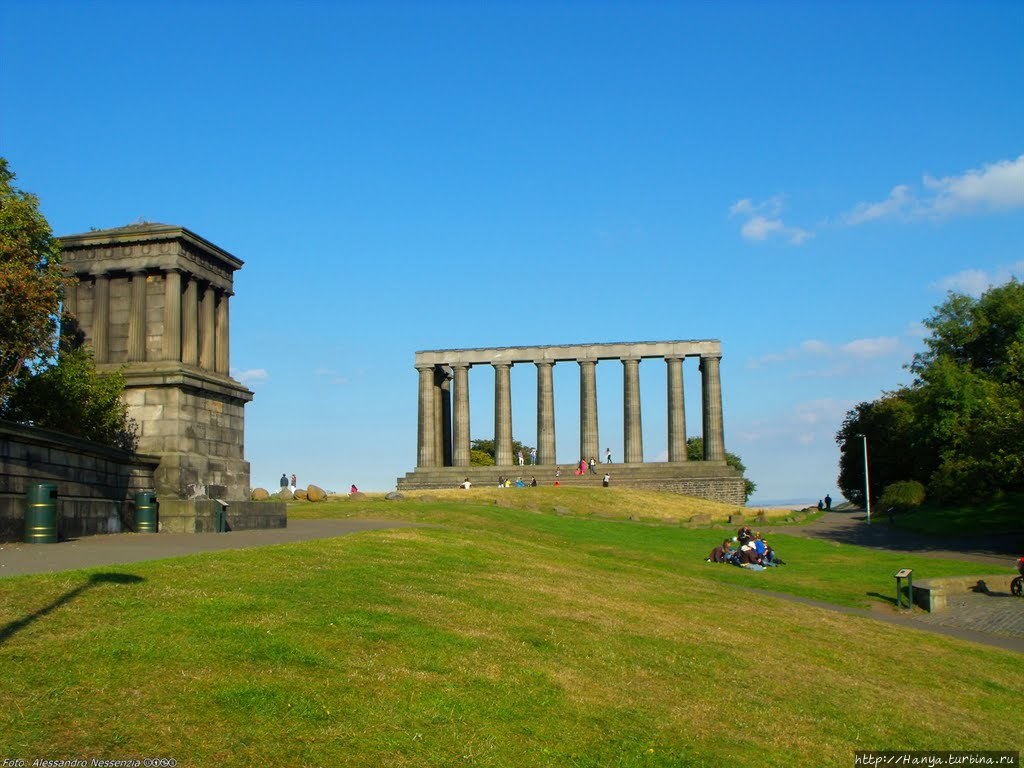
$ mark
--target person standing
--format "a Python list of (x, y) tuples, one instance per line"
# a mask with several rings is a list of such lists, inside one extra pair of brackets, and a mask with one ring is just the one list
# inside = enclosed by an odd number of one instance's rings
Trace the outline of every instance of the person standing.
[(610, 481), (610, 474), (606, 472), (603, 477), (602, 483), (603, 487), (609, 487)]
[(606, 448), (605, 461), (606, 464), (611, 464), (612, 462), (610, 448)]
[(280, 486), (282, 489), (288, 487), (289, 481), (286, 473), (282, 473), (280, 480)]
[(591, 457), (589, 461), (589, 468), (590, 474), (596, 474), (596, 461), (594, 457)]
[(824, 498), (825, 510), (829, 511), (831, 510), (832, 498), (827, 493)]
[(521, 448), (518, 452), (518, 457), (517, 455), (519, 467), (524, 465), (524, 456), (522, 451)]
[(530, 452), (530, 460), (532, 465), (537, 465), (537, 448), (532, 448)]

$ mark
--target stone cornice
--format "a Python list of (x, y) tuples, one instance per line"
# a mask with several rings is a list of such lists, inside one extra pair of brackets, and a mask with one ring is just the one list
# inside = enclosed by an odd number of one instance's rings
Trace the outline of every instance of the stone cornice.
[(721, 357), (721, 341), (712, 339), (650, 342), (621, 342), (617, 343), (462, 349), (416, 351), (415, 356), (415, 366), (442, 365), (513, 364), (517, 363), (594, 361), (603, 360), (655, 358), (681, 358), (690, 356)]

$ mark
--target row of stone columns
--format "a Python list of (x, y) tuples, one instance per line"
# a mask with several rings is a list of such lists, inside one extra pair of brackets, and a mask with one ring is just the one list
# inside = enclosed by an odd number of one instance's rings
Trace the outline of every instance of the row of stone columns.
[[(418, 441), (417, 467), (470, 466), (470, 416), (468, 382), (469, 362), (451, 365), (451, 377), (443, 365), (416, 366), (419, 376)], [(701, 355), (704, 458), (711, 461), (724, 461), (724, 436), (718, 356)], [(640, 358), (623, 358), (624, 462), (643, 463), (642, 425), (639, 370)], [(553, 376), (554, 361), (537, 361), (537, 464), (552, 465), (556, 463)], [(499, 466), (513, 465), (512, 409), (510, 371), (512, 362), (495, 362), (494, 407), (495, 462)], [(668, 462), (687, 461), (682, 357), (667, 357)], [(596, 360), (579, 360), (580, 372), (580, 457), (600, 457), (596, 384)]]
[[(229, 299), (232, 293), (175, 268), (156, 273), (164, 282), (163, 339), (160, 360), (179, 362), (224, 375), (229, 373), (229, 346), (230, 330)], [(92, 279), (92, 324), (88, 331), (96, 362), (109, 363), (110, 274), (78, 276), (79, 282), (65, 293), (66, 312), (74, 316), (78, 314), (79, 306), (78, 290)], [(129, 271), (129, 289), (127, 362), (144, 362), (153, 358), (147, 353), (147, 281), (154, 275), (147, 270)]]

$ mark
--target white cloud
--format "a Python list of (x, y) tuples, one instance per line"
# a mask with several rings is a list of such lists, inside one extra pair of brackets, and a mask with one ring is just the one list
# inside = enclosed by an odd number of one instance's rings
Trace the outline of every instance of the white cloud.
[(874, 203), (860, 203), (850, 212), (840, 217), (843, 223), (851, 226), (886, 217), (903, 213), (914, 206), (916, 202), (913, 194), (907, 185), (898, 185), (892, 189), (888, 198), (880, 202)]
[(838, 427), (849, 410), (855, 404), (851, 401), (830, 399), (826, 398), (798, 403), (787, 411), (766, 419), (762, 419), (743, 425), (739, 425), (731, 432), (733, 441), (740, 444), (751, 444), (768, 441), (783, 443), (794, 442), (805, 445), (820, 441), (830, 443)]
[(988, 272), (977, 269), (967, 269), (932, 283), (930, 287), (944, 292), (953, 291), (977, 297), (993, 286), (1001, 285), (1007, 282), (1012, 278), (1024, 279), (1024, 261), (1018, 261), (1008, 266), (999, 268), (992, 272)]
[(900, 350), (902, 344), (897, 337), (879, 337), (875, 338), (859, 339), (846, 343), (840, 347), (842, 352), (862, 359), (867, 359), (888, 356)]
[(885, 218), (898, 218), (906, 221), (924, 218), (942, 218), (957, 215), (1024, 208), (1024, 154), (1016, 158), (985, 164), (981, 169), (970, 169), (959, 175), (935, 178), (927, 174), (923, 176), (921, 188), (915, 191), (910, 185), (902, 184), (894, 187), (887, 198), (879, 202), (862, 202), (837, 219), (842, 225), (853, 226)]
[(981, 209), (1001, 209), (1024, 208), (1024, 154), (1013, 160), (1004, 160), (989, 164), (980, 169), (972, 169), (959, 176), (935, 179), (926, 175), (924, 185), (937, 193), (931, 205), (935, 213), (942, 216), (971, 212)]
[(818, 371), (804, 375), (841, 375), (847, 373), (851, 367), (846, 359), (853, 357), (863, 360), (889, 356), (903, 352), (903, 346), (898, 337), (878, 337), (872, 338), (855, 339), (841, 344), (832, 344), (816, 339), (805, 340), (795, 347), (779, 352), (769, 353), (748, 362), (748, 367), (758, 368), (768, 364), (778, 363), (801, 359), (840, 359), (839, 364), (824, 371)]
[(233, 369), (231, 371), (232, 377), (237, 381), (244, 384), (265, 381), (269, 379), (269, 375), (266, 369), (259, 368), (257, 369), (249, 369), (245, 370)]
[(757, 204), (748, 198), (741, 199), (732, 205), (729, 210), (730, 217), (739, 216), (747, 219), (741, 226), (741, 235), (746, 239), (752, 241), (764, 241), (772, 237), (781, 237), (798, 246), (814, 235), (810, 232), (799, 227), (787, 226), (779, 216), (783, 206), (782, 196), (775, 196)]

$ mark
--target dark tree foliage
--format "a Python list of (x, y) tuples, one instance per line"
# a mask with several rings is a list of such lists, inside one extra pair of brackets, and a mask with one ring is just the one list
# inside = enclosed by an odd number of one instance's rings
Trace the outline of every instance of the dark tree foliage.
[[(490, 466), (495, 464), (495, 452), (496, 454), (495, 441), (492, 439), (475, 439), (471, 441), (471, 464), (479, 466)], [(515, 461), (519, 451), (521, 450), (527, 462), (532, 448), (517, 440), (513, 439), (512, 446), (512, 454)]]
[[(700, 461), (704, 460), (704, 454), (703, 439), (700, 437), (692, 437), (687, 439), (686, 445), (687, 449), (687, 458), (691, 461)], [(732, 467), (743, 473), (746, 468), (739, 456), (726, 450), (726, 465)], [(745, 492), (745, 501), (749, 499), (756, 489), (756, 483), (748, 478), (744, 478)]]
[(10, 394), (0, 411), (3, 418), (61, 432), (130, 451), (137, 447), (136, 424), (128, 417), (127, 406), (123, 399), (124, 379), (120, 373), (98, 374), (89, 347), (73, 344), (62, 345), (61, 352), (55, 361), (35, 371), (23, 369), (10, 390)]
[(917, 481), (926, 486), (929, 499), (940, 502), (979, 502), (991, 500), (1005, 491), (1024, 490), (1024, 285), (1014, 280), (984, 293), (979, 299), (953, 292), (924, 324), (933, 332), (925, 342), (927, 350), (915, 356), (910, 368), (915, 375), (913, 384), (851, 409), (835, 438), (841, 447), (839, 487), (849, 500), (863, 504), (864, 472), (861, 434), (868, 437), (872, 502), (877, 501), (883, 489), (898, 481)]
[(9, 170), (6, 159), (0, 157), (0, 403), (27, 363), (53, 355), (58, 313), (64, 279), (61, 272), (59, 241), (54, 237), (47, 221), (38, 208), (38, 198), (14, 186), (15, 174)]

